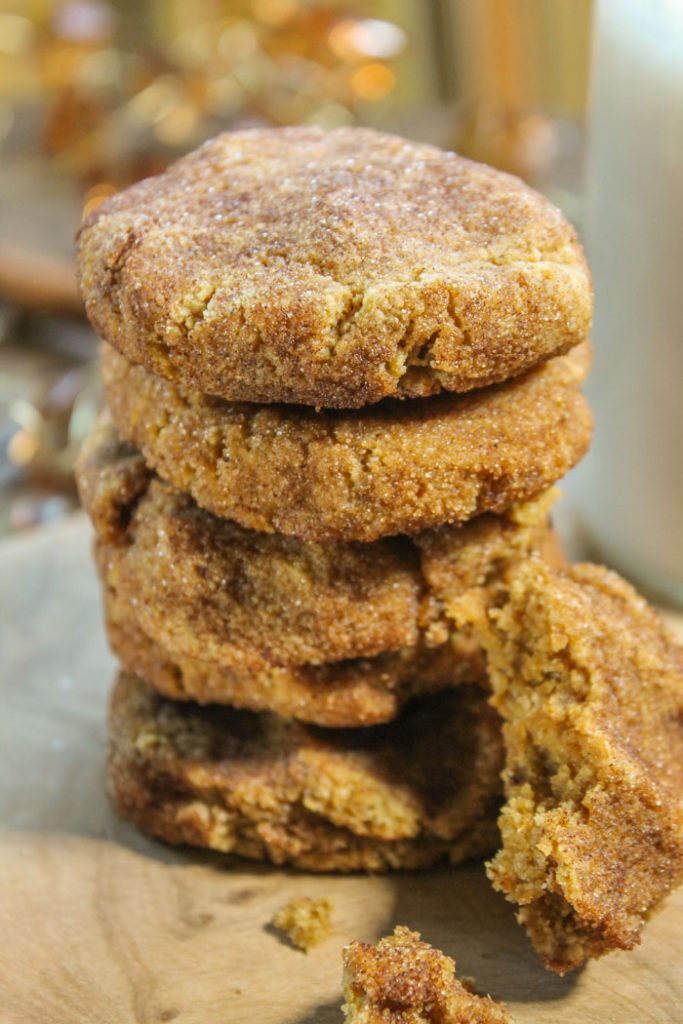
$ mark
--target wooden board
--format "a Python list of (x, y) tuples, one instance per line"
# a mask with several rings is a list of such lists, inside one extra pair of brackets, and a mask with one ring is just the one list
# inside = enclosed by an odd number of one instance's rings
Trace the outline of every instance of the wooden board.
[[(479, 867), (412, 875), (343, 878), (299, 875), (233, 860), (173, 851), (145, 839), (113, 816), (104, 797), (105, 700), (114, 665), (103, 638), (97, 589), (89, 558), (89, 529), (80, 514), (67, 522), (0, 545), (0, 950), (0, 1024), (154, 1024), (171, 1021), (181, 1024), (316, 1024), (340, 1022), (340, 948), (353, 937), (373, 940), (403, 922), (458, 959), (458, 971), (475, 977), (479, 988), (507, 1001), (518, 1024), (663, 1024), (683, 1020), (683, 893), (679, 893), (647, 928), (642, 945), (632, 954), (615, 954), (561, 980), (541, 970), (514, 919), (512, 907), (492, 891)], [(289, 947), (269, 926), (273, 913), (294, 894), (327, 895), (334, 903), (334, 933), (307, 956)]]

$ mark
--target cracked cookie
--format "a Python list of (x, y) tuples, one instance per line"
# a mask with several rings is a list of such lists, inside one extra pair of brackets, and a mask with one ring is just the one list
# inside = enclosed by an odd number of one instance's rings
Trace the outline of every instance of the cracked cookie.
[(479, 687), (466, 687), (417, 701), (408, 714), (388, 725), (356, 730), (323, 730), (264, 714), (172, 702), (157, 695), (138, 678), (122, 672), (113, 690), (110, 707), (109, 789), (117, 811), (146, 832), (171, 843), (190, 844), (315, 871), (379, 870), (424, 867), (445, 859), (454, 863), (489, 853), (496, 844), (495, 817), (499, 804), (502, 751), (499, 720)]
[(588, 271), (573, 228), (553, 205), (516, 178), (431, 146), (360, 128), (341, 128), (327, 133), (315, 127), (246, 130), (218, 136), (153, 178), (141, 182), (103, 202), (84, 222), (78, 234), (78, 276), (89, 319), (100, 335), (131, 360), (186, 387), (233, 401), (298, 403), (322, 407), (357, 408), (393, 395), (412, 397), (478, 388), (513, 377), (587, 339), (593, 302)]
[(673, 642), (661, 620), (631, 586), (604, 567), (578, 564), (560, 572), (532, 559), (509, 571), (505, 585), (487, 610), (455, 609), (460, 621), (470, 618), (486, 653), (495, 706), (504, 720), (506, 802), (499, 818), (503, 847), (488, 867), (493, 884), (520, 907), (518, 916), (545, 966), (561, 973), (614, 949), (629, 949), (638, 943), (642, 926), (670, 891), (683, 881), (683, 651)]
[(586, 452), (591, 432), (591, 415), (578, 387), (590, 363), (587, 344), (567, 356), (553, 359), (518, 379), (474, 393), (406, 402), (392, 401), (358, 412), (231, 404), (186, 389), (131, 363), (106, 344), (103, 353), (103, 375), (109, 408), (120, 435), (137, 446), (159, 475), (193, 496), (200, 506), (252, 529), (282, 533), (310, 541), (349, 540), (372, 541), (384, 535), (414, 533), (448, 522), (465, 521), (483, 512), (500, 512), (516, 501), (528, 499), (560, 479)]

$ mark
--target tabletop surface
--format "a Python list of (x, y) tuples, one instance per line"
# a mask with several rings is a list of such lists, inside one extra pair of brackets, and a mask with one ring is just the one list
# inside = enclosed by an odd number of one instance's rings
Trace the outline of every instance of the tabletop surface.
[[(629, 954), (617, 953), (561, 980), (540, 968), (509, 904), (491, 890), (479, 865), (420, 874), (341, 877), (295, 874), (229, 858), (172, 850), (144, 838), (112, 815), (104, 791), (106, 693), (115, 668), (103, 636), (98, 590), (89, 556), (90, 532), (81, 513), (62, 523), (0, 544), (0, 877), (0, 1024), (153, 1024), (170, 1021), (186, 1024), (319, 1024), (341, 1023), (340, 948), (354, 937), (374, 941), (400, 922), (456, 958), (460, 974), (473, 976), (479, 989), (507, 1002), (517, 1024), (664, 1024), (683, 1019), (683, 892), (678, 892), (646, 929), (641, 947)], [(269, 925), (275, 911), (294, 895), (326, 896), (333, 902), (333, 934), (307, 956), (291, 947)]]

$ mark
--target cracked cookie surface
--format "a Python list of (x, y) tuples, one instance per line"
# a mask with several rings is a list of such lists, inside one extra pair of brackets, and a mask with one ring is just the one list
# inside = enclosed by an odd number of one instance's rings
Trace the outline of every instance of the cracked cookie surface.
[(501, 512), (513, 502), (529, 499), (561, 478), (585, 454), (591, 435), (591, 415), (579, 388), (590, 360), (587, 344), (512, 381), (471, 394), (382, 404), (359, 413), (228, 403), (183, 388), (131, 363), (106, 344), (103, 353), (103, 374), (109, 407), (120, 435), (141, 449), (149, 465), (180, 489), (189, 492), (202, 507), (254, 530), (283, 533), (311, 541), (348, 540), (372, 541), (384, 535), (414, 533), (444, 523), (468, 520), (483, 512)]
[(518, 914), (545, 966), (562, 973), (612, 949), (629, 949), (637, 944), (642, 926), (669, 892), (683, 881), (683, 651), (673, 642), (661, 620), (628, 583), (603, 567), (579, 564), (558, 572), (535, 559), (514, 568), (493, 605), (469, 617), (486, 652), (494, 704), (504, 720), (506, 802), (501, 813), (502, 848), (488, 867), (493, 884), (521, 907)]
[(82, 224), (78, 240), (79, 280), (88, 315), (98, 334), (133, 361), (189, 388), (234, 401), (298, 403), (324, 407), (357, 408), (392, 395), (411, 397), (477, 388), (512, 377), (586, 339), (593, 301), (588, 271), (574, 231), (557, 209), (517, 179), (443, 150), (360, 128), (342, 128), (326, 133), (313, 127), (226, 132), (174, 164), (163, 174), (137, 184), (101, 204)]
[(81, 498), (95, 525), (97, 560), (105, 586), (129, 606), (139, 627), (170, 654), (245, 670), (365, 658), (422, 644), (435, 647), (447, 640), (452, 631), (442, 609), (446, 600), (484, 585), (506, 561), (534, 551), (548, 541), (548, 496), (510, 509), (505, 516), (483, 516), (463, 526), (444, 527), (409, 538), (386, 538), (366, 545), (358, 542), (313, 544), (275, 534), (256, 533), (198, 508), (191, 497), (155, 476), (138, 452), (120, 441), (106, 416), (99, 421), (82, 450), (77, 470)]
[(323, 730), (264, 714), (172, 702), (157, 695), (138, 678), (122, 672), (113, 690), (110, 707), (109, 789), (118, 812), (145, 831), (170, 843), (185, 843), (315, 871), (380, 870), (423, 867), (446, 859), (454, 863), (491, 852), (496, 842), (495, 815), (499, 803), (502, 750), (499, 719), (479, 687), (465, 688), (416, 701), (409, 713), (389, 725), (357, 730)]

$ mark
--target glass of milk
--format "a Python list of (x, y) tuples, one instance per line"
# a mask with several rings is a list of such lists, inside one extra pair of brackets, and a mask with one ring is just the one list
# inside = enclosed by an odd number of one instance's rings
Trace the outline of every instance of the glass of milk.
[(577, 485), (581, 517), (592, 546), (600, 556), (650, 592), (683, 606), (683, 0), (597, 0), (587, 179), (586, 237), (596, 292), (596, 315), (593, 332), (595, 362), (589, 393), (597, 419), (593, 447)]

